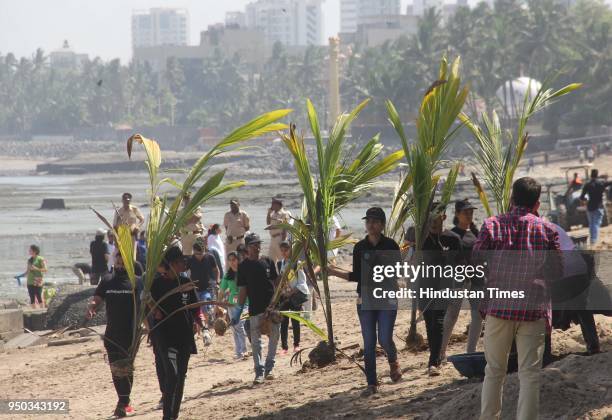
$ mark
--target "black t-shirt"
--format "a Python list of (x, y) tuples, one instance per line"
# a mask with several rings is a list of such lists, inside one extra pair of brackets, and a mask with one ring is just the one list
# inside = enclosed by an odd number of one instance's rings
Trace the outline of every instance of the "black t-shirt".
[[(194, 316), (198, 310), (194, 309), (181, 310), (177, 312), (169, 318), (165, 318), (176, 310), (190, 304), (198, 302), (195, 290), (181, 293), (176, 292), (163, 299), (157, 307), (161, 311), (164, 316), (161, 320), (156, 321), (157, 325), (153, 333), (163, 347), (174, 347), (178, 349), (188, 349), (192, 354), (196, 354), (196, 349), (193, 330)], [(156, 274), (151, 289), (151, 297), (156, 301), (160, 300), (162, 297), (181, 284), (189, 283), (190, 279), (181, 274), (176, 280), (157, 274)]]
[(218, 269), (216, 261), (213, 255), (209, 253), (204, 253), (202, 260), (198, 260), (195, 256), (191, 256), (187, 262), (187, 266), (191, 274), (191, 280), (197, 284), (198, 289), (200, 292), (210, 290), (215, 284), (217, 278), (216, 275)]
[(92, 273), (100, 273), (107, 272), (108, 270), (107, 262), (105, 258), (105, 255), (110, 253), (108, 245), (105, 241), (101, 240), (95, 240), (90, 243), (90, 252), (92, 259)]
[(357, 282), (357, 292), (359, 296), (361, 296), (362, 278), (362, 259), (366, 251), (399, 251), (399, 245), (392, 239), (383, 235), (382, 234), (379, 241), (375, 246), (370, 242), (367, 236), (355, 245), (353, 251), (353, 262), (352, 271), (349, 275), (349, 281)]
[(269, 305), (274, 294), (275, 284), (278, 274), (274, 263), (269, 257), (262, 257), (256, 261), (246, 258), (239, 266), (237, 276), (237, 285), (240, 287), (246, 287), (249, 301), (249, 315), (254, 316), (263, 313)]
[(102, 279), (95, 290), (94, 295), (102, 298), (105, 303), (107, 322), (105, 336), (110, 339), (124, 343), (131, 342), (134, 322), (134, 302), (137, 306), (136, 311), (140, 302), (140, 293), (142, 286), (140, 279), (137, 279), (135, 292), (125, 271), (115, 271), (112, 277)]
[(605, 190), (608, 186), (612, 185), (612, 182), (605, 182), (600, 179), (592, 179), (584, 185), (580, 198), (584, 199), (586, 195), (588, 195), (587, 210), (591, 212), (603, 207), (603, 195)]

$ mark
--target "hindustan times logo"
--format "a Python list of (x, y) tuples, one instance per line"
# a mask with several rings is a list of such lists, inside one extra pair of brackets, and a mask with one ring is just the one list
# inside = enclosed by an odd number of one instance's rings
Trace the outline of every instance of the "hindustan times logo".
[(410, 264), (407, 262), (397, 262), (392, 265), (377, 265), (373, 267), (373, 281), (379, 283), (390, 278), (404, 278), (412, 283), (419, 279), (426, 279), (430, 278), (441, 279), (453, 279), (459, 283), (476, 278), (482, 280), (485, 276), (485, 271), (486, 263), (479, 265), (428, 265), (423, 262), (420, 264)]

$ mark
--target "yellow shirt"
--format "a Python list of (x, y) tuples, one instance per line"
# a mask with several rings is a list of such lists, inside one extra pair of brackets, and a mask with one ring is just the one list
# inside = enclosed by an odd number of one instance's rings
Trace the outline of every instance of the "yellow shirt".
[(225, 214), (224, 219), (224, 225), (226, 228), (226, 235), (234, 237), (234, 238), (245, 235), (246, 231), (247, 231), (246, 227), (250, 226), (250, 222), (249, 217), (246, 212), (240, 210), (236, 215), (230, 211)]

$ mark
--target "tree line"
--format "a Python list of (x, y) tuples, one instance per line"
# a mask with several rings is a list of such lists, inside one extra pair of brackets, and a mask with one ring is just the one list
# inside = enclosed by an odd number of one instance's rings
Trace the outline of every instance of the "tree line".
[[(591, 129), (612, 123), (612, 10), (601, 0), (581, 0), (569, 8), (556, 0), (497, 0), (493, 9), (483, 2), (474, 8), (461, 8), (445, 22), (435, 9), (428, 10), (420, 21), (415, 35), (402, 37), (374, 48), (356, 45), (341, 52), (341, 99), (343, 109), (352, 108), (366, 98), (372, 98), (373, 103), (362, 115), (362, 123), (383, 124), (387, 119), (384, 101), (389, 99), (407, 114), (407, 121), (418, 114), (417, 108), (443, 54), (462, 57), (464, 79), (469, 82), (471, 95), (467, 102), (467, 112), (475, 115), (479, 107), (491, 108), (500, 105), (495, 93), (504, 82), (523, 75), (542, 81), (556, 75), (555, 86), (579, 81), (585, 85), (579, 93), (547, 110), (542, 117), (543, 128), (552, 133), (585, 134)], [(221, 133), (238, 122), (247, 120), (270, 109), (287, 108), (302, 109), (304, 98), (309, 98), (324, 112), (327, 108), (327, 47), (310, 47), (298, 55), (277, 43), (263, 66), (256, 70), (237, 55), (229, 57), (218, 51), (209, 59), (197, 62), (169, 59), (164, 73), (156, 74), (148, 64), (134, 62), (124, 65), (117, 59), (106, 62), (98, 58), (86, 61), (77, 71), (63, 71), (49, 67), (46, 54), (40, 49), (30, 58), (19, 59), (10, 53), (0, 55), (0, 133), (66, 133), (77, 127), (115, 126), (121, 124), (139, 125), (182, 124), (215, 128)]]

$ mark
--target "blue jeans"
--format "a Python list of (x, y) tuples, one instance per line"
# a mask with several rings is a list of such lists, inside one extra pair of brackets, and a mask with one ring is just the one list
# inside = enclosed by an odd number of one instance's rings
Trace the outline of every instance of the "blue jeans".
[(397, 354), (396, 347), (393, 340), (393, 330), (397, 314), (397, 310), (362, 310), (361, 305), (357, 304), (357, 311), (361, 326), (361, 330), (364, 343), (364, 358), (367, 381), (368, 385), (377, 385), (376, 364), (376, 345), (378, 336), (378, 342), (383, 348), (387, 354), (388, 362), (392, 363), (397, 361)]
[(247, 352), (246, 343), (245, 320), (241, 320), (238, 324), (232, 326), (236, 357), (240, 357)]
[(598, 241), (599, 231), (601, 225), (604, 213), (603, 207), (598, 209), (587, 211), (587, 216), (589, 224), (590, 238), (590, 243), (594, 244)]
[(280, 333), (280, 323), (272, 323), (270, 336), (268, 342), (268, 349), (265, 361), (265, 366), (263, 363), (262, 348), (263, 346), (260, 329), (260, 324), (263, 319), (264, 313), (249, 317), (250, 323), (250, 330), (252, 353), (255, 373), (256, 377), (272, 372), (275, 364), (275, 359)]

